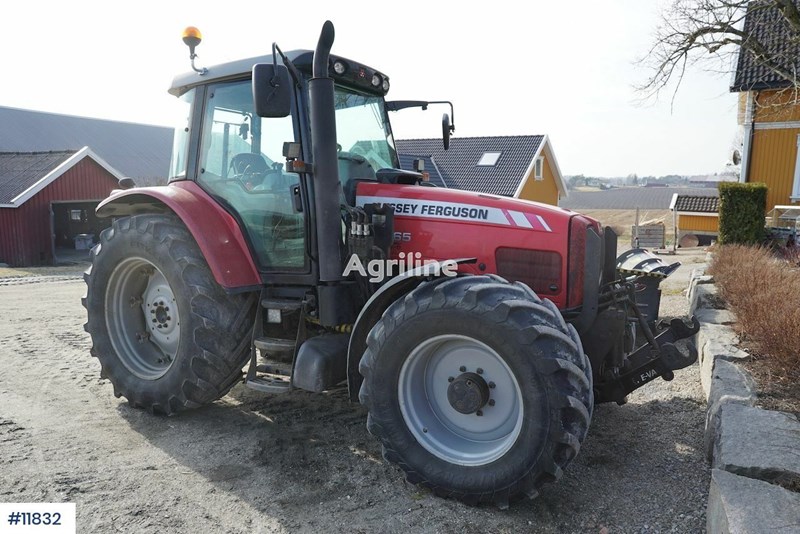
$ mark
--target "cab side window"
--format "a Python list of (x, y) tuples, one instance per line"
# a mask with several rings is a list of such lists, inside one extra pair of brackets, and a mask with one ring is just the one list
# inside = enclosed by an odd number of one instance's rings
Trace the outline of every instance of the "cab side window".
[(211, 84), (207, 92), (201, 137), (199, 181), (201, 186), (239, 216), (262, 269), (266, 271), (300, 271), (306, 269), (304, 220), (302, 214), (295, 212), (293, 204), (293, 188), (300, 182), (297, 174), (284, 172), (283, 143), (295, 140), (292, 117), (262, 119), (254, 113), (250, 81)]

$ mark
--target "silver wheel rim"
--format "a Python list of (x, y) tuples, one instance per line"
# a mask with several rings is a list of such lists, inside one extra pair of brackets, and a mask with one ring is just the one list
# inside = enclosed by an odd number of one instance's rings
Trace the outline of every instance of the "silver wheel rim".
[[(487, 345), (470, 337), (458, 335), (443, 335), (426, 340), (411, 352), (401, 368), (398, 385), (398, 396), (401, 412), (407, 426), (417, 440), (428, 452), (452, 464), (471, 466), (485, 465), (498, 459), (508, 452), (520, 435), (523, 419), (522, 393), (516, 378), (507, 364), (499, 354)], [(453, 381), (466, 374), (470, 376), (479, 375), (489, 387), (489, 401), (474, 413), (466, 414), (456, 410), (448, 399), (448, 389)]]
[(180, 341), (180, 318), (174, 293), (162, 272), (151, 263), (143, 258), (133, 257), (122, 261), (110, 275), (105, 301), (106, 323), (113, 347), (125, 367), (134, 375), (145, 380), (155, 380), (163, 376), (171, 367), (175, 359)]

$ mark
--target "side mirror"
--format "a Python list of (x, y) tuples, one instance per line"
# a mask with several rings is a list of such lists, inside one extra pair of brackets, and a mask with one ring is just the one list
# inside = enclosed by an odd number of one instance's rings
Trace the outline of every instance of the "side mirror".
[(445, 113), (442, 118), (442, 125), (443, 145), (445, 150), (449, 149), (451, 129), (450, 119), (449, 115)]
[(252, 88), (254, 105), (256, 114), (261, 117), (272, 117), (277, 118), (289, 116), (291, 112), (291, 90), (292, 86), (287, 66), (282, 65), (264, 64), (257, 64), (253, 67), (252, 78)]

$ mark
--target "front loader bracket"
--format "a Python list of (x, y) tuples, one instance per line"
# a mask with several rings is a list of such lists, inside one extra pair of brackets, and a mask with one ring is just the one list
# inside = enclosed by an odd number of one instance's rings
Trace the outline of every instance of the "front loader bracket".
[(693, 316), (689, 325), (680, 319), (673, 319), (665, 329), (654, 338), (655, 343), (649, 342), (630, 354), (621, 368), (608, 371), (595, 387), (595, 399), (597, 403), (613, 401), (623, 405), (628, 394), (660, 376), (667, 381), (674, 379), (674, 371), (687, 367), (697, 360), (697, 350), (692, 342), (687, 342), (684, 349), (679, 348), (674, 342), (695, 335), (699, 330), (699, 321)]

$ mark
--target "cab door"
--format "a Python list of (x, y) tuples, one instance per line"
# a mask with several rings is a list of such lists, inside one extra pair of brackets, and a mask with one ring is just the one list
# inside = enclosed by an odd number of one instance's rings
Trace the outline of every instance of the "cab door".
[(206, 88), (198, 162), (197, 181), (238, 219), (242, 226), (260, 270), (266, 273), (308, 273), (310, 269), (305, 216), (300, 203), (300, 179), (298, 174), (286, 172), (284, 168), (283, 146), (285, 142), (297, 142), (298, 130), (292, 115), (279, 118), (261, 118), (254, 111), (251, 82), (246, 80), (212, 84)]

